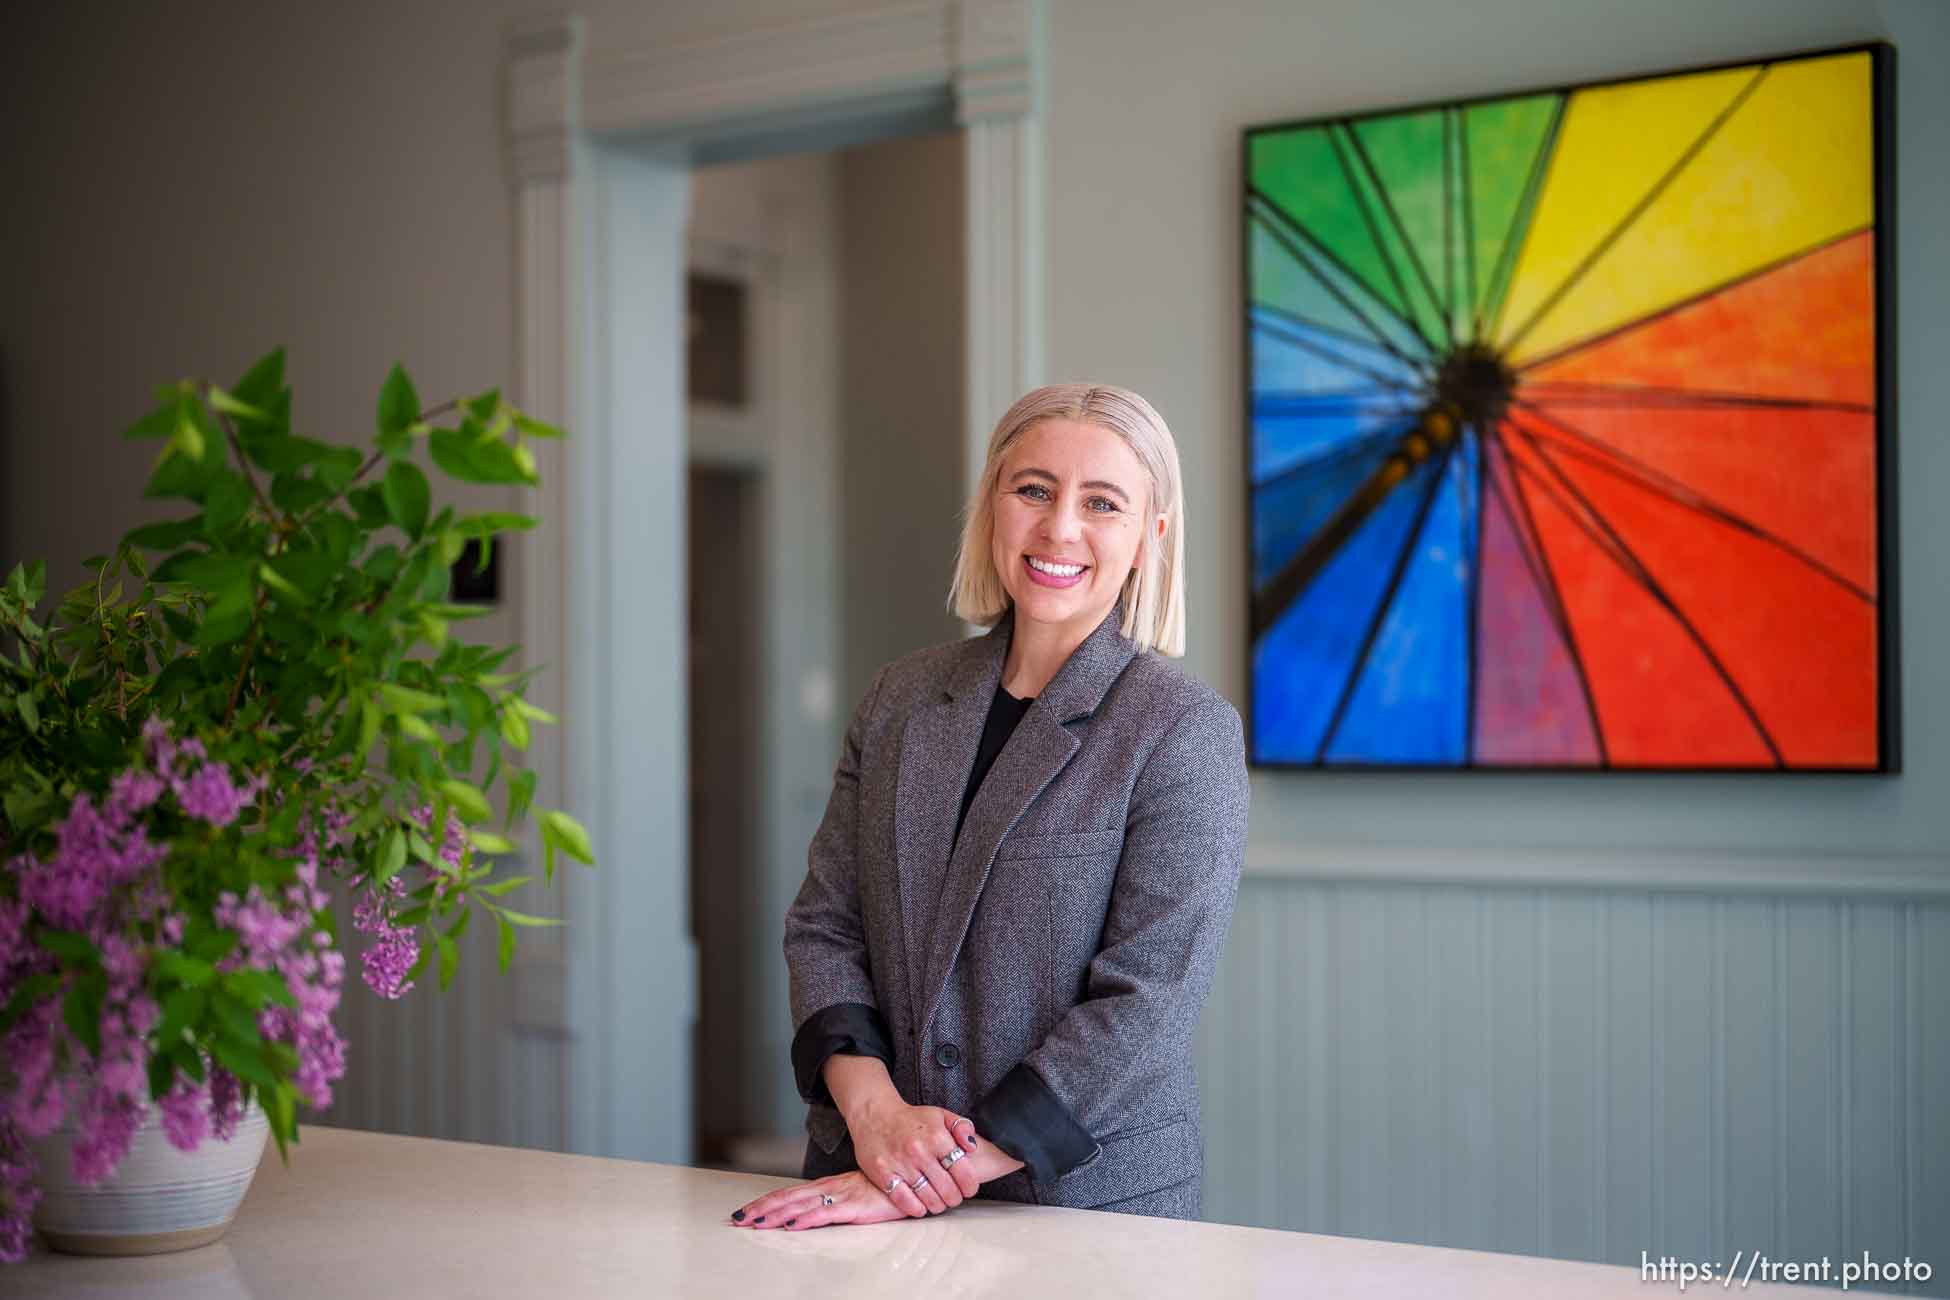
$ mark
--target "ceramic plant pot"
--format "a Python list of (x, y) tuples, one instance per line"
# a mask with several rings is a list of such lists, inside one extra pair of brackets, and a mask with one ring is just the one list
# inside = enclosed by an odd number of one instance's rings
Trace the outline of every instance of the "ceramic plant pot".
[(65, 1124), (32, 1146), (40, 1165), (41, 1197), (33, 1223), (52, 1250), (85, 1255), (148, 1255), (188, 1249), (217, 1241), (234, 1217), (262, 1157), (269, 1131), (268, 1120), (254, 1099), (228, 1142), (207, 1136), (192, 1153), (180, 1151), (166, 1139), (157, 1108), (152, 1105), (126, 1157), (112, 1177), (93, 1188), (77, 1185), (72, 1175), (70, 1145), (75, 1132)]

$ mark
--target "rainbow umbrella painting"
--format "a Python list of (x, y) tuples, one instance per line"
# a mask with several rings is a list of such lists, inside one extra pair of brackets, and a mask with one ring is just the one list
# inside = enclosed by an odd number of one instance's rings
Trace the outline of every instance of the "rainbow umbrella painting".
[(1251, 504), (1251, 752), (1255, 763), (1306, 766), (1887, 770), (1894, 765), (1885, 389), (1879, 345), (1878, 144), (1884, 46), (1549, 92), (1247, 131), (1244, 144)]

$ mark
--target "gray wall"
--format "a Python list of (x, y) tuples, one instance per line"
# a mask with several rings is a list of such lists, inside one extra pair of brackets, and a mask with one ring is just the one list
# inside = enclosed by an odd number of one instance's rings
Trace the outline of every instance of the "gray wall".
[(848, 151), (840, 156), (842, 379), (843, 438), (840, 481), (841, 580), (845, 613), (844, 672), (839, 693), (844, 721), (881, 665), (913, 649), (955, 638), (960, 630), (945, 605), (964, 494), (961, 437), (965, 297), (962, 284), (964, 229), (963, 144), (959, 132), (909, 137)]

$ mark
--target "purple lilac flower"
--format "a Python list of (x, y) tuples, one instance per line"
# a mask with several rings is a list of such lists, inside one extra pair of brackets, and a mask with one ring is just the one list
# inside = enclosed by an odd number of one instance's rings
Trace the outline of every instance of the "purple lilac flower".
[(35, 1177), (38, 1172), (37, 1163), (12, 1125), (0, 1119), (0, 1263), (19, 1263), (27, 1256), (32, 1215), (42, 1195)]
[(158, 1103), (163, 1131), (172, 1145), (185, 1152), (194, 1151), (211, 1129), (210, 1096), (208, 1084), (180, 1077)]
[(241, 1086), (235, 1076), (220, 1068), (213, 1067), (207, 1071), (211, 1106), (210, 1111), (212, 1135), (226, 1143), (235, 1135), (243, 1114)]
[(392, 922), (396, 903), (405, 896), (404, 881), (395, 875), (386, 885), (383, 895), (379, 890), (368, 888), (354, 906), (354, 927), (361, 933), (373, 935), (376, 941), (361, 954), (364, 981), (381, 998), (396, 999), (414, 987), (407, 975), (419, 956), (419, 944), (415, 929), (396, 927)]
[[(76, 1131), (71, 1148), (77, 1180), (90, 1185), (114, 1174), (148, 1111), (147, 1040), (161, 1015), (144, 982), (151, 941), (179, 945), (187, 921), (160, 876), (170, 846), (150, 841), (141, 815), (170, 793), (182, 813), (218, 827), (230, 825), (267, 785), (261, 774), (239, 783), (194, 737), (175, 742), (159, 719), (151, 718), (142, 728), (142, 752), (155, 771), (133, 768), (116, 776), (104, 800), (79, 793), (54, 833), (55, 849), (45, 860), (30, 851), (5, 860), (16, 898), (0, 897), (0, 1002), (30, 976), (58, 971), (56, 960), (27, 936), (33, 920), (85, 934), (100, 952), (108, 984), (98, 1025), (99, 1049), (91, 1052), (67, 1030), (58, 996), (41, 999), (0, 1038), (12, 1077), (0, 1095), (0, 1261), (22, 1257), (36, 1200), (35, 1163), (26, 1141), (50, 1135), (67, 1117)], [(307, 835), (293, 881), (273, 900), (255, 885), (241, 898), (225, 895), (217, 919), (236, 930), (241, 941), (222, 966), (278, 970), (295, 997), (296, 1008), (271, 1007), (259, 1020), (267, 1036), (293, 1045), (301, 1063), (293, 1082), (310, 1105), (329, 1106), (332, 1082), (344, 1074), (344, 1042), (331, 1024), (342, 980), (343, 958), (315, 926), (315, 915), (329, 900), (319, 887), (316, 837)], [(206, 1084), (180, 1079), (160, 1103), (165, 1134), (180, 1149), (191, 1150), (208, 1134), (228, 1140), (242, 1118), (242, 1090), (234, 1076), (211, 1066)], [(326, 818), (325, 840), (334, 847), (344, 847), (353, 815), (334, 809)]]

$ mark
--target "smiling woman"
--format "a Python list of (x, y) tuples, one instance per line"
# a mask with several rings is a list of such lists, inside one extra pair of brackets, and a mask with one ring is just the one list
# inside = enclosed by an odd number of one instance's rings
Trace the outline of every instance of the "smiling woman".
[(804, 1184), (769, 1193), (732, 1213), (740, 1226), (794, 1229), (942, 1213), (972, 1196), (1192, 1219), (1199, 1215), (1202, 1150), (1190, 1040), (1230, 921), (1243, 855), (1248, 797), (1241, 719), (1226, 699), (1167, 661), (1184, 652), (1183, 501), (1176, 448), (1163, 420), (1140, 395), (1111, 386), (1061, 385), (1029, 392), (998, 423), (966, 514), (950, 604), (960, 618), (993, 626), (986, 636), (915, 652), (883, 667), (853, 717), (804, 883), (785, 920), (797, 1085), (810, 1107)]

